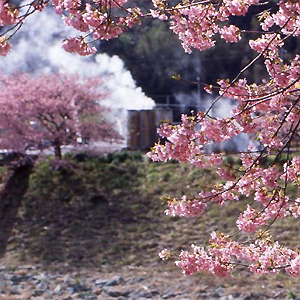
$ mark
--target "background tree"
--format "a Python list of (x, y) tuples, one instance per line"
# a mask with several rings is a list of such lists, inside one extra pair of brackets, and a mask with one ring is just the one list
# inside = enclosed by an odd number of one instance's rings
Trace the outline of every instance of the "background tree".
[(0, 94), (0, 142), (1, 148), (23, 152), (30, 147), (41, 149), (52, 147), (54, 148), (55, 156), (60, 160), (62, 155), (61, 150), (61, 145), (77, 145), (79, 140), (107, 140), (120, 137), (110, 124), (106, 122), (104, 115), (109, 110), (100, 104), (101, 100), (105, 99), (106, 95), (100, 92), (101, 81), (97, 79), (88, 79), (82, 80), (75, 76), (71, 76), (59, 74), (45, 75), (38, 77), (31, 77), (27, 74), (18, 74), (16, 75), (0, 75), (0, 82), (1, 89)]

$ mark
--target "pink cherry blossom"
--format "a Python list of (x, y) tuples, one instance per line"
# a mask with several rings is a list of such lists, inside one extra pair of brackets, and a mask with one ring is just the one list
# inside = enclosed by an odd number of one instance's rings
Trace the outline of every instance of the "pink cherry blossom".
[(268, 218), (266, 214), (267, 213), (260, 213), (258, 212), (249, 205), (247, 205), (247, 210), (245, 210), (243, 214), (241, 214), (237, 221), (237, 224), (238, 228), (246, 232), (253, 232), (257, 230), (261, 225), (265, 225)]
[(93, 48), (90, 48), (83, 38), (71, 37), (73, 38), (69, 38), (64, 41), (62, 47), (68, 52), (73, 53), (77, 53), (84, 56), (87, 55), (89, 55), (96, 52), (96, 50), (93, 46)]
[(12, 25), (16, 23), (19, 13), (20, 12), (16, 9), (14, 9), (9, 6), (7, 1), (1, 0), (0, 1), (0, 26)]
[(221, 37), (227, 41), (225, 42), (233, 42), (237, 43), (240, 39), (241, 41), (241, 36), (239, 28), (233, 25), (229, 25), (231, 26), (223, 26), (220, 30)]
[(195, 217), (200, 215), (205, 211), (206, 205), (205, 203), (200, 200), (195, 199), (191, 200), (187, 199), (187, 197), (183, 196), (181, 200), (177, 200), (169, 201), (168, 204), (169, 208), (165, 211), (166, 215), (172, 216), (191, 217)]
[(0, 55), (2, 56), (6, 56), (10, 50), (11, 49), (11, 45), (8, 41), (6, 37), (4, 36), (5, 37), (0, 37)]

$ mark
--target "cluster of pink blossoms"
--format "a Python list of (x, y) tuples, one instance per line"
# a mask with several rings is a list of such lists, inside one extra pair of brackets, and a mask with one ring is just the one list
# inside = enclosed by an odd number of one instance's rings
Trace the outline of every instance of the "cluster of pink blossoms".
[(220, 32), (222, 38), (228, 42), (232, 42), (236, 43), (241, 40), (241, 34), (239, 28), (233, 25), (229, 25), (231, 26), (225, 26), (221, 28), (220, 28), (219, 32)]
[(228, 22), (230, 16), (244, 16), (251, 5), (259, 3), (259, 0), (239, 1), (238, 0), (230, 1), (225, 0), (220, 3), (216, 3), (213, 1), (195, 3), (195, 5), (191, 5), (186, 0), (182, 4), (178, 4), (174, 9), (167, 7), (167, 1), (153, 1), (157, 10), (152, 10), (150, 15), (165, 20), (169, 18), (171, 19), (171, 28), (178, 36), (182, 43), (182, 45), (186, 52), (191, 53), (191, 47), (201, 51), (215, 46), (214, 36), (220, 32), (220, 36), (228, 42), (238, 42), (241, 38), (241, 33), (238, 27), (233, 25), (227, 26), (223, 26), (224, 23)]
[(7, 55), (10, 50), (11, 46), (8, 42), (6, 37), (4, 36), (5, 37), (0, 37), (0, 55), (5, 56)]
[(206, 203), (200, 201), (195, 199), (191, 200), (188, 200), (186, 196), (183, 196), (181, 200), (182, 201), (168, 201), (168, 204), (169, 208), (165, 211), (166, 215), (173, 216), (189, 217), (193, 217), (201, 215), (205, 210), (206, 206)]
[(62, 47), (68, 52), (73, 53), (77, 53), (80, 55), (84, 56), (89, 55), (96, 52), (96, 48), (92, 47), (91, 49), (88, 45), (84, 40), (83, 38), (74, 37), (72, 38), (66, 39), (63, 43)]
[[(227, 235), (213, 234), (210, 246), (206, 248), (193, 245), (192, 252), (182, 251), (176, 264), (188, 275), (203, 270), (207, 270), (218, 276), (228, 276), (236, 265), (246, 265), (253, 273), (276, 273), (283, 269), (292, 276), (300, 276), (300, 256), (297, 252), (282, 246), (276, 241), (265, 238), (266, 229), (278, 219), (289, 217), (300, 218), (300, 200), (287, 195), (287, 185), (300, 185), (300, 157), (289, 153), (300, 133), (300, 67), (298, 54), (289, 62), (283, 60), (280, 53), (286, 39), (300, 34), (300, 5), (298, 1), (280, 1), (277, 10), (263, 12), (260, 20), (263, 33), (258, 37), (249, 41), (249, 46), (262, 58), (270, 78), (260, 84), (249, 84), (246, 78), (237, 78), (233, 81), (223, 79), (219, 81), (219, 102), (224, 96), (237, 101), (237, 107), (232, 110), (231, 115), (225, 118), (214, 118), (209, 115), (209, 110), (206, 114), (200, 113), (193, 117), (183, 116), (182, 125), (163, 124), (158, 131), (167, 140), (162, 144), (157, 144), (149, 155), (154, 161), (165, 161), (172, 159), (191, 164), (198, 168), (210, 168), (215, 165), (216, 172), (225, 183), (220, 183), (209, 190), (199, 191), (198, 197), (191, 199), (187, 196), (169, 201), (167, 215), (176, 215), (189, 217), (198, 215), (208, 209), (214, 202), (223, 205), (232, 200), (238, 201), (242, 195), (248, 197), (253, 204), (248, 204), (246, 210), (239, 215), (236, 223), (239, 230), (249, 234), (262, 230), (262, 234), (245, 241), (239, 242), (231, 241)], [(202, 50), (215, 45), (214, 36), (218, 33), (228, 42), (237, 42), (243, 38), (243, 31), (233, 25), (221, 25), (229, 20), (230, 15), (244, 16), (251, 5), (255, 5), (259, 1), (223, 1), (219, 6), (209, 1), (195, 6), (179, 5), (175, 11), (160, 8), (161, 14), (169, 15), (171, 19), (171, 28), (180, 38), (186, 51), (190, 52), (192, 47)], [(234, 169), (226, 163), (226, 153), (206, 154), (205, 145), (226, 140), (246, 132), (255, 142), (256, 147), (250, 146), (247, 153), (240, 153), (241, 168)], [(283, 166), (279, 162), (282, 153), (287, 153), (287, 161)], [(165, 258), (164, 253), (169, 257), (171, 252), (166, 249), (160, 255)], [(271, 162), (265, 165), (263, 162), (270, 154)]]
[[(3, 26), (9, 26), (15, 24), (17, 20), (18, 16), (19, 13), (17, 9), (11, 8), (6, 1), (0, 0), (0, 27)], [(10, 50), (11, 46), (8, 42), (8, 37), (0, 34), (0, 55), (5, 57)]]
[[(93, 1), (85, 2), (81, 0), (53, 0), (52, 5), (56, 13), (61, 16), (65, 24), (85, 33), (85, 36), (78, 36), (65, 39), (63, 47), (66, 51), (78, 53), (80, 55), (89, 55), (95, 53), (95, 49), (88, 44), (95, 40), (107, 40), (118, 37), (123, 31), (141, 22), (142, 13), (139, 7), (124, 7), (128, 1), (126, 0), (109, 0), (104, 3), (97, 1)], [(36, 11), (42, 11), (49, 2), (45, 0), (38, 1), (33, 1), (25, 5), (26, 7), (26, 12), (22, 14), (21, 9), (13, 5), (9, 5), (9, 1), (0, 0), (0, 26), (5, 26), (6, 33), (10, 33), (6, 37), (0, 33), (0, 38), (5, 39), (7, 41), (19, 30), (26, 18)], [(3, 46), (0, 55), (6, 55)], [(9, 51), (8, 46), (5, 50)]]
[[(224, 277), (229, 276), (235, 265), (239, 265), (239, 261), (244, 260), (250, 261), (248, 268), (253, 272), (259, 274), (274, 273), (278, 273), (281, 269), (285, 269), (287, 273), (295, 277), (300, 275), (300, 255), (296, 252), (280, 246), (278, 242), (273, 242), (269, 235), (246, 246), (230, 240), (229, 237), (219, 233), (214, 232), (211, 234), (210, 247), (206, 250), (202, 247), (192, 245), (192, 252), (182, 251), (179, 256), (180, 260), (176, 261), (176, 265), (182, 269), (185, 275), (190, 275), (202, 271), (209, 271), (218, 276)], [(166, 248), (160, 254), (161, 259), (170, 258), (170, 253)]]
[[(300, 257), (299, 253), (282, 246), (277, 242), (272, 241), (272, 238), (266, 236), (246, 246), (230, 240), (228, 237), (218, 233), (212, 232), (209, 250), (192, 245), (193, 253), (189, 253), (186, 251), (182, 251), (180, 255), (180, 260), (175, 263), (183, 269), (184, 274), (189, 275), (200, 271), (201, 270), (207, 270), (218, 276), (228, 276), (236, 264), (239, 265), (239, 261), (244, 260), (251, 262), (248, 267), (251, 271), (258, 274), (277, 273), (282, 269), (295, 278), (300, 275)], [(166, 248), (164, 253), (167, 253)]]
[(12, 25), (17, 21), (18, 15), (19, 14), (17, 9), (11, 8), (6, 1), (0, 0), (0, 26)]

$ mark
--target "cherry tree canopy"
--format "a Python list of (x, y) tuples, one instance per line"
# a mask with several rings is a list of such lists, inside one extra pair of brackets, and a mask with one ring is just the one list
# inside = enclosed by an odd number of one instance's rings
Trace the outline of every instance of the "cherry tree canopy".
[(46, 76), (46, 75), (34, 78), (27, 74), (20, 74), (16, 75), (0, 75), (0, 147), (6, 149), (23, 152), (30, 147), (41, 149), (54, 146), (55, 154), (58, 158), (61, 158), (61, 146), (77, 144), (79, 139), (91, 139), (102, 140), (116, 138), (121, 138), (114, 130), (112, 126), (107, 123), (103, 117), (103, 113), (107, 113), (107, 108), (101, 106), (99, 102), (103, 99), (105, 99), (105, 95), (97, 90), (102, 81), (95, 79), (87, 79), (83, 81), (75, 76), (71, 76), (54, 74)]
[[(249, 203), (245, 211), (238, 216), (237, 223), (238, 231), (251, 234), (257, 231), (256, 235), (243, 239), (235, 235), (212, 232), (210, 243), (207, 247), (192, 245), (192, 252), (182, 251), (176, 263), (186, 275), (195, 273), (201, 270), (208, 270), (219, 276), (225, 276), (231, 273), (235, 266), (243, 265), (256, 273), (276, 273), (283, 269), (292, 276), (300, 276), (300, 257), (299, 252), (281, 245), (269, 235), (268, 229), (279, 218), (300, 218), (300, 198), (288, 196), (287, 189), (289, 185), (300, 186), (300, 155), (291, 153), (291, 143), (299, 137), (300, 111), (300, 56), (296, 55), (289, 60), (283, 58), (284, 46), (287, 41), (297, 38), (300, 34), (300, 2), (296, 0), (220, 0), (181, 1), (153, 0), (153, 8), (147, 11), (135, 4), (140, 2), (132, 0), (81, 1), (53, 0), (51, 5), (68, 26), (72, 26), (81, 32), (81, 35), (64, 39), (63, 46), (66, 51), (87, 55), (97, 51), (90, 43), (94, 40), (109, 39), (117, 37), (124, 31), (133, 26), (138, 25), (147, 17), (157, 18), (165, 22), (169, 22), (169, 27), (180, 39), (185, 50), (190, 53), (194, 48), (201, 51), (218, 46), (215, 39), (220, 38), (229, 43), (236, 43), (247, 40), (245, 44), (253, 50), (254, 58), (249, 60), (233, 80), (221, 79), (214, 87), (201, 82), (208, 93), (220, 93), (206, 112), (198, 112), (190, 116), (182, 115), (182, 125), (165, 124), (160, 127), (159, 134), (167, 139), (164, 144), (157, 144), (149, 155), (154, 161), (166, 161), (172, 159), (191, 164), (198, 168), (210, 168), (214, 166), (220, 179), (219, 184), (199, 191), (198, 197), (184, 196), (180, 199), (166, 199), (169, 206), (166, 214), (190, 217), (198, 216), (215, 204), (223, 205), (231, 201), (237, 201), (243, 196), (249, 198)], [(42, 11), (49, 1), (32, 1), (18, 8), (9, 1), (0, 0), (0, 26), (3, 26), (0, 43), (0, 54), (5, 56), (10, 49), (10, 41), (21, 27), (26, 18), (37, 11)], [(207, 155), (203, 149), (205, 145), (230, 139), (241, 133), (251, 136), (256, 142), (243, 153), (238, 153), (241, 161), (241, 167), (236, 169), (226, 164), (225, 153)], [(221, 101), (225, 97), (234, 99), (237, 105), (227, 118), (213, 118), (210, 113), (215, 103)], [(263, 82), (249, 82), (245, 77), (246, 71), (252, 68), (256, 63), (265, 66), (268, 75)], [(256, 21), (252, 22), (253, 28), (243, 28), (243, 20), (254, 7), (256, 12)], [(283, 152), (287, 153), (286, 161), (283, 165), (278, 162)], [(165, 248), (160, 254), (162, 258), (169, 258), (170, 252)], [(270, 156), (271, 162), (266, 166), (261, 163), (266, 156)]]

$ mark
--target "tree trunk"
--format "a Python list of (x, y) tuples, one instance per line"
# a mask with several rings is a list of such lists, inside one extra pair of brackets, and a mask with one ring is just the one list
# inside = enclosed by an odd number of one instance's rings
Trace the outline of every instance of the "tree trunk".
[(54, 145), (54, 154), (57, 159), (61, 160), (62, 158), (61, 145), (59, 141), (57, 140), (55, 140)]

